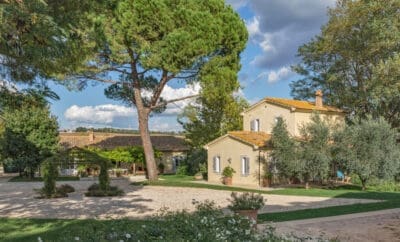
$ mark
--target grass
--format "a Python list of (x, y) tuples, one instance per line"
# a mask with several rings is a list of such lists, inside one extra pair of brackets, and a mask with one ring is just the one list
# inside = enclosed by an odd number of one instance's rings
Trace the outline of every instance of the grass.
[(71, 238), (71, 236), (78, 236), (83, 235), (86, 233), (99, 234), (99, 236), (109, 234), (113, 232), (133, 232), (144, 224), (152, 223), (151, 221), (129, 220), (99, 220), (87, 219), (83, 220), (73, 219), (32, 219), (0, 218), (0, 241), (7, 242), (15, 242), (38, 241), (38, 236), (44, 241), (63, 241), (62, 238)]
[(295, 210), (297, 211), (280, 212), (260, 214), (258, 216), (258, 220), (262, 222), (267, 222), (269, 221), (278, 222), (296, 220), (316, 218), (326, 217), (358, 213), (375, 211), (387, 209), (398, 208), (400, 207), (400, 200), (393, 200), (387, 201), (374, 203), (360, 204), (356, 204), (340, 206), (336, 206), (321, 208), (311, 209)]
[[(43, 180), (43, 178), (41, 177), (35, 177), (32, 179), (28, 177), (24, 177), (16, 176), (9, 179), (9, 182), (42, 182)], [(57, 181), (79, 181), (80, 179), (79, 177), (75, 176), (61, 176), (57, 178)]]
[(383, 192), (370, 189), (366, 191), (362, 191), (360, 186), (354, 185), (345, 185), (334, 188), (312, 188), (307, 190), (303, 188), (287, 188), (270, 191), (266, 191), (254, 189), (250, 189), (239, 187), (199, 183), (192, 182), (194, 178), (189, 176), (164, 175), (159, 181), (153, 182), (148, 182), (136, 183), (133, 185), (173, 186), (178, 187), (204, 188), (207, 189), (246, 192), (255, 192), (265, 194), (285, 195), (308, 196), (338, 198), (346, 198), (365, 199), (382, 200), (382, 202), (378, 202), (362, 204), (358, 204), (312, 209), (305, 209), (293, 211), (269, 213), (259, 215), (259, 221), (274, 221), (276, 222), (303, 219), (323, 217), (356, 213), (374, 211), (395, 208), (400, 208), (400, 192)]

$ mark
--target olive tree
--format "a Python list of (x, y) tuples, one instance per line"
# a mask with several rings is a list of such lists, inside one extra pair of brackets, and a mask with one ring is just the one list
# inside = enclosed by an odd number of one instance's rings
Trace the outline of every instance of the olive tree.
[(329, 171), (329, 167), (331, 159), (330, 149), (329, 145), (330, 133), (330, 129), (328, 123), (321, 119), (320, 115), (313, 114), (311, 118), (311, 122), (306, 124), (301, 127), (300, 131), (301, 137), (299, 140), (299, 145), (297, 151), (298, 158), (296, 165), (300, 175), (305, 183), (305, 187), (309, 189), (309, 180), (316, 178), (322, 179), (326, 177)]
[(296, 161), (297, 157), (296, 150), (296, 143), (293, 137), (291, 137), (287, 129), (287, 126), (285, 121), (282, 117), (278, 117), (275, 125), (272, 130), (271, 136), (271, 140), (270, 140), (272, 147), (271, 155), (272, 161), (278, 170), (280, 175), (286, 178), (290, 178), (296, 175), (298, 171)]
[(343, 129), (338, 131), (335, 135), (335, 142), (337, 157), (345, 166), (349, 170), (354, 173), (359, 177), (362, 184), (362, 189), (365, 190), (368, 181), (371, 177), (375, 177), (385, 179), (389, 178), (393, 179), (395, 175), (399, 172), (400, 162), (400, 147), (396, 140), (398, 136), (397, 130), (391, 128), (390, 124), (382, 118), (374, 119), (370, 117), (368, 119), (359, 121), (347, 126)]

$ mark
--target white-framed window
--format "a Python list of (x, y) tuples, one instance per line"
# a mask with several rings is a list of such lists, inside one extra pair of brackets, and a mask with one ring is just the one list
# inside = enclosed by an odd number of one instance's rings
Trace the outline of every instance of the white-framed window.
[(245, 156), (241, 156), (241, 174), (244, 176), (246, 176), (250, 174), (250, 161), (249, 157)]
[(216, 173), (220, 173), (221, 170), (220, 169), (221, 165), (220, 167), (220, 160), (221, 162), (220, 156), (214, 156), (213, 159), (213, 171)]
[(253, 119), (250, 124), (251, 131), (259, 132), (260, 130), (260, 120), (258, 119)]

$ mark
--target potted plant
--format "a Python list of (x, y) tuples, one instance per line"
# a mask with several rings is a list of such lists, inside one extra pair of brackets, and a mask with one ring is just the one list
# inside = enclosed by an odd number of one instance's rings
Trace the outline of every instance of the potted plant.
[(203, 180), (203, 176), (201, 172), (197, 172), (194, 176), (195, 180)]
[(115, 173), (116, 177), (122, 177), (123, 172), (122, 169), (118, 169), (120, 168), (116, 169), (115, 168)]
[(267, 172), (263, 175), (262, 180), (262, 186), (265, 187), (270, 187), (272, 183), (272, 174), (271, 172)]
[(236, 213), (241, 214), (239, 215), (245, 216), (254, 221), (257, 222), (257, 218), (258, 210), (262, 208), (265, 204), (265, 201), (263, 196), (259, 194), (247, 192), (243, 193), (239, 195), (235, 192), (232, 192), (231, 195), (231, 201), (230, 199), (231, 204), (227, 207)]
[(234, 173), (236, 172), (232, 167), (228, 166), (226, 167), (225, 167), (222, 173), (223, 177), (222, 180), (223, 178), (223, 184), (228, 185), (232, 185), (232, 178)]

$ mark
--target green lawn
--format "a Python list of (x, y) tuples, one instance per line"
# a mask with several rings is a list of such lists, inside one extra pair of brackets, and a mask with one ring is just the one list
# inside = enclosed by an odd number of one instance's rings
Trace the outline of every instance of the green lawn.
[[(36, 177), (32, 179), (28, 177), (24, 177), (17, 176), (10, 178), (9, 182), (42, 182), (43, 180), (43, 178), (41, 177)], [(76, 181), (80, 180), (80, 178), (76, 176), (61, 176), (57, 178), (57, 181)]]
[[(104, 238), (109, 234), (115, 232), (120, 233), (133, 233), (138, 227), (149, 223), (152, 221), (122, 220), (90, 220), (86, 219), (84, 220), (40, 219), (24, 219), (4, 218), (0, 218), (0, 241), (5, 242), (24, 242), (31, 241), (36, 242), (40, 236), (44, 242), (53, 241), (73, 241), (75, 236), (82, 238), (87, 234), (95, 234), (100, 238)], [(97, 238), (93, 238), (93, 241), (102, 241)]]
[(382, 202), (363, 204), (356, 204), (314, 209), (306, 209), (294, 211), (269, 213), (260, 215), (259, 218), (260, 221), (285, 221), (302, 219), (323, 217), (348, 214), (355, 213), (373, 211), (395, 208), (400, 208), (400, 192), (379, 192), (371, 189), (366, 191), (362, 191), (360, 186), (352, 185), (345, 185), (334, 188), (336, 189), (320, 188), (312, 188), (307, 190), (303, 188), (288, 188), (270, 191), (262, 191), (255, 189), (248, 189), (239, 187), (198, 183), (193, 182), (194, 178), (190, 176), (181, 176), (170, 175), (166, 176), (161, 176), (160, 180), (156, 182), (151, 182), (135, 183), (134, 185), (171, 186), (201, 188), (216, 190), (239, 191), (259, 192), (265, 194), (287, 195), (306, 196), (312, 196), (338, 198), (351, 198), (366, 199), (383, 200)]

